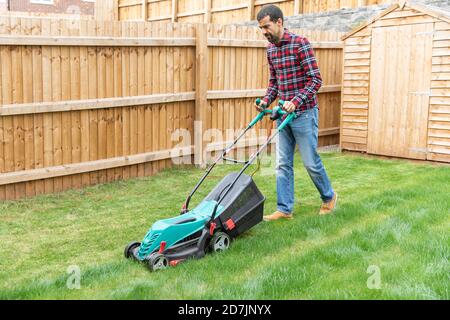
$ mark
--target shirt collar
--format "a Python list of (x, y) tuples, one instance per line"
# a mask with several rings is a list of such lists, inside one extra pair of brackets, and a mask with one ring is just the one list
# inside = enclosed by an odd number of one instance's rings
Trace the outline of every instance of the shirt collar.
[(291, 35), (288, 29), (286, 28), (284, 28), (284, 33), (282, 37), (279, 42), (280, 43), (275, 44), (275, 46), (279, 47), (286, 43), (287, 43), (291, 41)]

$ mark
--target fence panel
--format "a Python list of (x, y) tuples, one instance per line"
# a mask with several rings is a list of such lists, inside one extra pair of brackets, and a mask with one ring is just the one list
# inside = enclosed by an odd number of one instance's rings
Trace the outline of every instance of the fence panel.
[[(203, 144), (199, 163), (204, 163), (203, 152), (217, 152), (233, 135), (256, 115), (253, 105), (254, 99), (263, 95), (268, 82), (268, 70), (265, 50), (266, 42), (257, 28), (215, 25), (197, 25), (177, 23), (122, 21), (71, 20), (13, 17), (0, 17), (0, 199), (14, 199), (123, 179), (150, 175), (173, 165), (172, 158), (190, 160), (198, 143)], [(319, 95), (320, 111), (320, 145), (338, 144), (342, 44), (338, 41), (340, 34), (294, 30), (309, 37), (314, 46), (324, 80), (323, 88)], [(261, 142), (266, 133), (256, 130), (247, 140), (249, 148)], [(257, 125), (256, 129), (269, 128), (269, 121)], [(195, 121), (203, 121), (201, 131), (195, 129)], [(204, 40), (198, 41), (201, 27), (205, 30)]]
[[(97, 5), (96, 10), (96, 17), (103, 19), (113, 19), (118, 15), (120, 20), (171, 21), (198, 23), (204, 22), (209, 23), (228, 24), (254, 20), (258, 11), (266, 4), (274, 4), (280, 7), (283, 11), (285, 16), (289, 16), (301, 14), (316, 13), (324, 12), (346, 8), (354, 8), (371, 5), (391, 3), (396, 0), (155, 0), (119, 0), (116, 5), (116, 9), (111, 8), (111, 4), (105, 5)], [(103, 1), (97, 0), (98, 3)]]

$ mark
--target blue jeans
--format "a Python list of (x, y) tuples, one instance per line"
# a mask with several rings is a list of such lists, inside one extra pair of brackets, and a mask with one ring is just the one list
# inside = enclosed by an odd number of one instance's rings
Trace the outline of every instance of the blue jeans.
[[(320, 194), (322, 201), (326, 202), (332, 199), (334, 192), (320, 157), (317, 152), (318, 136), (318, 108), (313, 108), (302, 113), (280, 132), (277, 150), (277, 165), (276, 169), (277, 187), (277, 210), (281, 212), (289, 214), (293, 212), (294, 200), (294, 176), (293, 165), (295, 146), (298, 144), (303, 164), (313, 182)], [(281, 120), (278, 118), (277, 125), (281, 125)]]

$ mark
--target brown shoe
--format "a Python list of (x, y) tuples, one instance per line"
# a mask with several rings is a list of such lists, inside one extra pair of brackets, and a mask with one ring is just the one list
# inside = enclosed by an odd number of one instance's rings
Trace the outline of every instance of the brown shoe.
[(270, 215), (267, 215), (263, 217), (263, 220), (266, 221), (272, 221), (280, 219), (285, 219), (289, 220), (293, 218), (293, 216), (292, 214), (288, 214), (278, 211), (276, 211), (276, 212)]
[(334, 192), (333, 198), (329, 201), (325, 203), (323, 203), (320, 209), (319, 214), (320, 215), (324, 215), (332, 213), (335, 209), (337, 205), (338, 196), (336, 192)]

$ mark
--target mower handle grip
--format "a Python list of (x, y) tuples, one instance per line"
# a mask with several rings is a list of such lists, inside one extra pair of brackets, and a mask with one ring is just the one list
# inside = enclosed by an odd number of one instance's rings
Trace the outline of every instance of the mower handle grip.
[[(291, 112), (292, 113), (285, 112), (287, 111), (282, 110), (283, 105), (285, 101), (280, 99), (277, 106), (272, 110), (267, 108), (265, 108), (253, 119), (249, 125), (249, 127), (253, 127), (256, 123), (263, 119), (267, 114), (270, 114), (270, 119), (273, 121), (277, 120), (279, 117), (287, 114), (288, 115), (285, 120), (280, 126), (279, 130), (281, 130), (291, 121), (296, 117), (295, 113)], [(256, 105), (260, 105), (262, 99), (258, 98), (255, 101)], [(288, 120), (287, 122), (285, 121)]]
[[(248, 128), (250, 128), (252, 127), (258, 122), (264, 118), (264, 116), (270, 112), (271, 112), (270, 109), (268, 109), (264, 108), (261, 112), (259, 112), (257, 116), (252, 120), (248, 126)], [(259, 98), (258, 97), (255, 101), (256, 105), (258, 105), (258, 107), (261, 103), (261, 99)]]
[[(260, 113), (264, 113), (264, 115), (269, 114), (271, 114), (271, 119), (274, 120), (275, 120), (280, 116), (290, 113), (284, 110), (283, 111), (283, 106), (285, 102), (285, 101), (280, 99), (277, 106), (272, 110), (265, 107)], [(261, 101), (260, 97), (259, 99), (258, 97), (255, 101), (256, 105), (260, 106)]]

